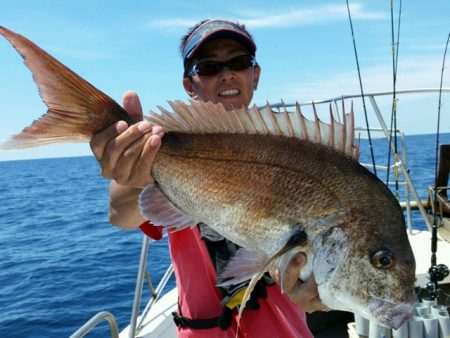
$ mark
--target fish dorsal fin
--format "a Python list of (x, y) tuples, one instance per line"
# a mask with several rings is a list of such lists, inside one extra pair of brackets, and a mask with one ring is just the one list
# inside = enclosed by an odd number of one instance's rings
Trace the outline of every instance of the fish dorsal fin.
[(226, 111), (222, 105), (209, 102), (192, 101), (188, 103), (180, 101), (168, 101), (173, 111), (158, 106), (159, 112), (150, 111), (150, 116), (145, 117), (151, 124), (162, 126), (166, 132), (191, 133), (195, 134), (218, 133), (235, 133), (277, 135), (304, 139), (332, 147), (343, 153), (356, 159), (358, 158), (358, 149), (354, 144), (354, 127), (353, 104), (349, 114), (344, 114), (343, 123), (336, 122), (330, 107), (330, 123), (324, 123), (317, 115), (316, 108), (313, 103), (314, 120), (312, 121), (304, 117), (297, 102), (294, 112), (288, 112), (286, 108), (279, 112), (274, 112), (268, 102), (264, 108), (260, 109), (255, 105), (248, 109), (244, 108)]

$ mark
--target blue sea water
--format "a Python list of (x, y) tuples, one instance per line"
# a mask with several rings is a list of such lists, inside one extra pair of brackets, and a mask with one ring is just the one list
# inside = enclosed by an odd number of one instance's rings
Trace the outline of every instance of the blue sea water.
[[(138, 230), (128, 231), (117, 229), (108, 223), (108, 182), (100, 177), (98, 165), (93, 157), (65, 158), (0, 162), (0, 337), (68, 337), (99, 311), (108, 310), (117, 317), (120, 330), (127, 325), (130, 318), (142, 239), (142, 235)], [(407, 150), (410, 173), (421, 197), (426, 199), (428, 186), (434, 183), (435, 136), (431, 135), (407, 136)], [(151, 245), (148, 266), (153, 282), (157, 283), (166, 269), (169, 259), (166, 240)], [(386, 140), (374, 139), (377, 165), (385, 165)], [(109, 330), (105, 321), (86, 337), (109, 337)], [(362, 161), (367, 163), (371, 161), (367, 151), (367, 140), (361, 140)], [(414, 218), (416, 228), (425, 228), (416, 212)], [(450, 143), (450, 134), (445, 134), (441, 136), (441, 143)], [(144, 296), (145, 301), (149, 298), (148, 291)], [(172, 279), (169, 287), (175, 285)]]
[[(142, 238), (138, 230), (129, 232), (114, 227), (108, 223), (108, 182), (100, 177), (98, 165), (93, 157), (67, 158), (0, 162), (0, 337), (68, 337), (99, 311), (108, 310), (117, 317), (120, 329), (124, 328), (130, 319)], [(152, 244), (148, 267), (154, 283), (159, 281), (169, 261), (166, 242)], [(108, 325), (104, 322), (87, 337), (110, 337)], [(147, 291), (145, 299), (150, 298)]]

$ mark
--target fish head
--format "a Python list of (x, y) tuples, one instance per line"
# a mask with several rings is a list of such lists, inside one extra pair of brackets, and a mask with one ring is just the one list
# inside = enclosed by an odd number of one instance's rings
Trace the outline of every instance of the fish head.
[(331, 309), (349, 311), (388, 327), (396, 329), (413, 316), (413, 305), (415, 301), (414, 285), (415, 279), (415, 263), (413, 253), (406, 235), (396, 239), (389, 238), (387, 234), (366, 234), (359, 237), (351, 234), (341, 227), (333, 227), (317, 238), (314, 244), (314, 264), (313, 272), (322, 302)]

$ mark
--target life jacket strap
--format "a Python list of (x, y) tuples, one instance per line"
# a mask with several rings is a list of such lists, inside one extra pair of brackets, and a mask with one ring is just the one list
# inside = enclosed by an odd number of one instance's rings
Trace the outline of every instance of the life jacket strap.
[[(175, 323), (178, 327), (196, 329), (210, 329), (215, 327), (219, 327), (223, 330), (227, 330), (231, 325), (233, 318), (233, 311), (241, 305), (249, 281), (245, 281), (238, 284), (218, 288), (222, 294), (221, 305), (223, 309), (222, 313), (218, 317), (203, 319), (193, 319), (183, 316), (181, 311), (180, 304), (178, 304), (178, 312), (172, 313)], [(199, 228), (202, 235), (202, 239), (207, 247), (209, 255), (215, 269), (219, 273), (223, 270), (230, 259), (239, 248), (236, 244), (226, 239), (204, 224), (198, 224)], [(245, 309), (250, 310), (258, 310), (260, 307), (258, 299), (265, 299), (267, 296), (266, 286), (270, 286), (275, 284), (267, 272), (256, 284), (251, 294), (250, 298), (245, 305)]]
[(191, 319), (184, 316), (177, 312), (171, 312), (175, 323), (178, 327), (196, 329), (209, 329), (217, 327), (221, 328), (222, 330), (226, 330), (230, 327), (232, 320), (232, 310), (227, 307), (226, 306), (220, 315), (214, 318), (202, 319)]

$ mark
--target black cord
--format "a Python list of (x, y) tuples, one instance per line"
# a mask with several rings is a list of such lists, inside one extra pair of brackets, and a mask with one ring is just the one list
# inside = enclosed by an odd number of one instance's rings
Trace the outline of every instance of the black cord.
[(352, 22), (349, 5), (348, 0), (346, 1), (347, 7), (349, 20), (351, 31), (353, 43), (355, 57), (356, 61), (360, 87), (361, 95), (363, 106), (365, 117), (366, 126), (368, 135), (369, 145), (372, 161), (374, 174), (377, 175), (373, 148), (371, 136), (369, 126), (367, 111), (365, 102), (365, 98), (363, 89), (361, 76), (358, 57), (355, 40)]

